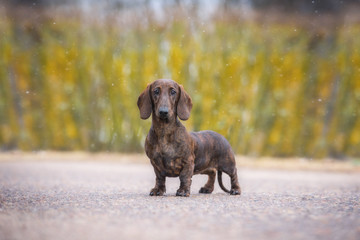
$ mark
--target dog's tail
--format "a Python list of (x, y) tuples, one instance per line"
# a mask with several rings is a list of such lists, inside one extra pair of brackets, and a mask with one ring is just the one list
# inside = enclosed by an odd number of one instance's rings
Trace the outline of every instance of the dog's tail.
[(218, 181), (220, 188), (224, 191), (228, 193), (230, 193), (230, 191), (224, 187), (222, 180), (222, 171), (218, 170)]

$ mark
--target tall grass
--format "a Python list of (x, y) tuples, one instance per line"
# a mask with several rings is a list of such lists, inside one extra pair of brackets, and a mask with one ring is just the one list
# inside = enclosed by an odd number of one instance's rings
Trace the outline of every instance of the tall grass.
[(360, 156), (360, 25), (354, 24), (339, 26), (327, 32), (318, 31), (312, 32), (300, 25), (272, 23), (242, 22), (215, 18), (204, 24), (200, 21), (190, 21), (186, 18), (173, 18), (161, 24), (148, 18), (145, 24), (140, 23), (130, 26), (118, 25), (110, 18), (101, 23), (90, 23), (75, 17), (70, 18), (61, 15), (38, 22), (16, 22), (3, 16), (0, 21), (0, 143), (3, 149), (37, 150), (42, 149), (105, 151), (142, 151), (143, 142), (152, 121), (140, 121), (136, 102), (138, 96), (147, 84), (158, 78), (171, 78), (182, 84), (192, 97), (194, 106), (191, 117), (185, 124), (189, 130), (211, 129), (224, 135), (238, 154), (257, 155), (319, 157)]

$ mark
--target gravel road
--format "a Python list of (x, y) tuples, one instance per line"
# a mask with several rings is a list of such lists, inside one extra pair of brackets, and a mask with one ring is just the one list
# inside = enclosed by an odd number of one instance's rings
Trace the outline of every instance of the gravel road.
[[(151, 197), (147, 195), (154, 183), (154, 174), (150, 164), (127, 164), (111, 161), (94, 162), (86, 161), (75, 162), (69, 161), (0, 161), (0, 239), (49, 239), (53, 240), (92, 239), (205, 239), (352, 239), (360, 239), (360, 175), (356, 173), (333, 173), (327, 172), (239, 169), (240, 184), (243, 192), (241, 196), (230, 196), (221, 191), (217, 184), (214, 193), (210, 195), (202, 195), (197, 193), (199, 189), (206, 181), (206, 176), (194, 176), (190, 198), (182, 198), (174, 196), (179, 184), (178, 178), (167, 179), (167, 195), (163, 197)], [(229, 177), (223, 175), (224, 181), (229, 186)]]

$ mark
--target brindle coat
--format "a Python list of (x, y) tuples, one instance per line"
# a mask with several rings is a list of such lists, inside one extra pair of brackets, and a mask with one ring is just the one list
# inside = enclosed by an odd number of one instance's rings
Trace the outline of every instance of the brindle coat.
[[(161, 79), (155, 81), (147, 86), (147, 87), (140, 95), (137, 102), (140, 112), (141, 119), (148, 119), (152, 114), (152, 125), (145, 141), (145, 150), (154, 168), (156, 179), (155, 187), (150, 192), (150, 196), (161, 196), (166, 192), (165, 181), (166, 177), (179, 177), (181, 182), (180, 187), (177, 191), (176, 196), (190, 196), (191, 177), (195, 174), (208, 174), (208, 180), (204, 187), (200, 189), (199, 193), (209, 193), (213, 192), (216, 173), (218, 170), (218, 181), (220, 186), (224, 191), (234, 195), (239, 195), (241, 191), (238, 181), (234, 155), (230, 145), (226, 139), (218, 133), (211, 131), (205, 131), (188, 133), (178, 118), (185, 121), (189, 118), (192, 107), (192, 101), (189, 95), (185, 91), (183, 87), (172, 80)], [(223, 171), (231, 177), (231, 191), (227, 190), (223, 185), (221, 175)]]

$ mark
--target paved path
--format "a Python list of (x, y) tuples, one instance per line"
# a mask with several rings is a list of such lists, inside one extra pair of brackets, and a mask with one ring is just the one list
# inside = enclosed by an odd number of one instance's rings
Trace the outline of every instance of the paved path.
[[(207, 181), (205, 176), (193, 176), (192, 195), (188, 198), (174, 197), (178, 184), (178, 179), (167, 179), (167, 197), (149, 197), (148, 193), (154, 183), (154, 174), (149, 164), (124, 164), (113, 162), (76, 162), (62, 161), (50, 162), (46, 161), (22, 162), (0, 162), (0, 239), (49, 239), (53, 240), (92, 239), (208, 239), (355, 239), (360, 239), (360, 174), (262, 170), (239, 169), (239, 173), (243, 194), (239, 197), (230, 196), (222, 192), (217, 185), (212, 195), (201, 195), (196, 192)], [(226, 184), (230, 180), (223, 175)]]

